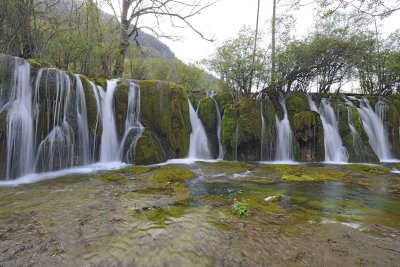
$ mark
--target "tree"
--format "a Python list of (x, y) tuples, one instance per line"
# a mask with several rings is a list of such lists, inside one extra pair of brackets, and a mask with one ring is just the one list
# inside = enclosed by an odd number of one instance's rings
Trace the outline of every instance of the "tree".
[(35, 0), (2, 0), (0, 3), (0, 50), (1, 52), (25, 58), (33, 57), (41, 47), (41, 35), (44, 31), (48, 31), (48, 28), (41, 25), (42, 29), (38, 27), (43, 17), (43, 12), (46, 12), (58, 4), (60, 0), (45, 0), (41, 1)]
[(373, 17), (378, 17), (382, 19), (387, 17), (391, 15), (395, 12), (400, 10), (400, 0), (384, 0), (386, 1), (378, 0), (336, 0), (332, 1), (324, 0), (319, 0), (321, 6), (324, 10), (324, 15), (330, 15), (341, 9), (356, 11), (365, 15)]
[(258, 47), (254, 54), (254, 42), (255, 32), (245, 26), (240, 31), (237, 37), (226, 41), (221, 47), (217, 48), (216, 52), (210, 60), (206, 61), (206, 63), (210, 69), (218, 74), (220, 78), (227, 86), (227, 87), (232, 89), (234, 94), (241, 92), (247, 96), (251, 93), (253, 88), (257, 90), (264, 87), (266, 81), (265, 74), (267, 73), (266, 68), (267, 62), (266, 51)]
[[(171, 0), (119, 0), (119, 8), (115, 7), (112, 0), (105, 0), (112, 9), (115, 17), (119, 24), (119, 45), (116, 57), (113, 74), (115, 77), (119, 77), (123, 74), (124, 68), (124, 61), (127, 50), (129, 46), (129, 41), (131, 38), (136, 39), (139, 29), (149, 29), (156, 37), (164, 37), (172, 39), (178, 38), (170, 34), (165, 34), (161, 28), (164, 19), (168, 19), (169, 23), (174, 27), (186, 26), (198, 34), (202, 38), (206, 40), (212, 41), (212, 39), (208, 38), (195, 27), (189, 20), (198, 14), (206, 8), (211, 6), (218, 1), (204, 0), (191, 0), (187, 1)], [(145, 17), (147, 20), (152, 19), (154, 23), (152, 26), (146, 25), (144, 21)], [(120, 10), (119, 14), (116, 10)]]

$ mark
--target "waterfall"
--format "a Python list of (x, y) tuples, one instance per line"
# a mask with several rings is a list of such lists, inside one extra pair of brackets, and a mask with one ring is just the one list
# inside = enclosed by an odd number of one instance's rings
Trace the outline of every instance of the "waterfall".
[(80, 163), (85, 165), (90, 163), (90, 154), (89, 137), (89, 133), (87, 115), (87, 110), (85, 96), (83, 86), (80, 77), (76, 74), (74, 74), (75, 82), (76, 107), (78, 132)]
[[(127, 113), (125, 124), (125, 131), (120, 144), (117, 132), (114, 102), (114, 94), (117, 87), (118, 80), (107, 81), (107, 86), (106, 90), (78, 75), (52, 68), (37, 69), (35, 78), (31, 76), (31, 66), (26, 60), (10, 57), (6, 57), (11, 59), (9, 64), (12, 71), (6, 78), (0, 76), (0, 115), (4, 116), (4, 129), (0, 134), (1, 147), (5, 148), (4, 168), (0, 161), (1, 174), (6, 180), (42, 172), (54, 171), (93, 163), (99, 160), (103, 162), (112, 162), (119, 161), (123, 158), (132, 163), (137, 143), (144, 130), (143, 126), (140, 121), (140, 104), (141, 99), (139, 86), (132, 81), (128, 82), (129, 89)], [(103, 132), (99, 133), (101, 124)], [(98, 144), (101, 135), (100, 149)], [(89, 102), (92, 107), (88, 109)]]
[(221, 114), (218, 104), (214, 97), (215, 93), (214, 89), (210, 91), (207, 91), (207, 96), (208, 96), (214, 101), (216, 110), (217, 112), (217, 133), (219, 153), (217, 159), (222, 160), (224, 157), (225, 152), (221, 141), (221, 135), (222, 131), (221, 122), (222, 121)]
[(124, 158), (123, 152), (127, 141), (129, 140), (129, 147), (126, 153), (125, 157), (129, 161), (134, 161), (134, 158), (130, 158), (130, 155), (135, 155), (137, 143), (139, 139), (142, 135), (144, 131), (144, 128), (140, 121), (140, 105), (141, 101), (140, 94), (140, 89), (138, 85), (134, 82), (130, 82), (129, 86), (128, 103), (127, 115), (125, 123), (125, 131), (120, 146), (120, 150), (121, 158)]
[(353, 120), (353, 116), (352, 109), (351, 107), (347, 107), (348, 115), (348, 123), (352, 137), (353, 143), (353, 147), (359, 159), (363, 160), (363, 151), (362, 153), (363, 148), (362, 141), (359, 133), (354, 125)]
[(277, 161), (293, 161), (292, 148), (292, 133), (288, 117), (286, 106), (286, 102), (284, 97), (281, 97), (279, 102), (282, 107), (284, 112), (284, 116), (282, 120), (279, 120), (278, 116), (276, 116), (277, 138), (277, 143), (275, 159)]
[(96, 104), (96, 110), (97, 110), (96, 114), (96, 118), (93, 130), (91, 143), (92, 145), (91, 161), (94, 162), (96, 161), (97, 141), (97, 133), (99, 122), (101, 122), (102, 114), (101, 99), (100, 101), (99, 88), (93, 82), (89, 81), (92, 91), (93, 94), (95, 98)]
[(206, 133), (201, 121), (198, 116), (197, 112), (194, 109), (190, 101), (188, 101), (189, 105), (190, 115), (190, 121), (192, 130), (190, 136), (190, 144), (189, 153), (188, 157), (198, 159), (211, 159), (211, 154), (207, 137)]
[(358, 110), (362, 120), (364, 128), (369, 138), (369, 142), (373, 150), (381, 161), (387, 161), (392, 159), (387, 133), (383, 123), (383, 119), (387, 108), (387, 104), (382, 100), (378, 101), (375, 107), (375, 113), (372, 108), (367, 98), (363, 98), (365, 99), (360, 100), (360, 107)]
[(27, 174), (33, 171), (34, 157), (33, 115), (32, 98), (32, 90), (30, 82), (30, 65), (25, 61), (15, 59), (15, 63), (12, 87), (8, 103), (4, 104), (1, 111), (8, 110), (7, 117), (7, 146), (6, 169), (6, 179)]
[(116, 125), (114, 110), (114, 93), (116, 89), (118, 80), (114, 80), (107, 80), (107, 85), (106, 92), (101, 91), (102, 105), (102, 120), (103, 130), (101, 139), (100, 154), (100, 161), (105, 162), (120, 161), (119, 152), (119, 146)]
[[(45, 132), (41, 133), (46, 135), (39, 144), (36, 155), (35, 166), (35, 171), (49, 171), (72, 167), (74, 162), (74, 133), (70, 123), (71, 107), (73, 106), (71, 102), (72, 95), (71, 88), (72, 83), (70, 78), (67, 73), (56, 69), (48, 69), (45, 76), (46, 82), (46, 86), (43, 93), (37, 86), (35, 96), (35, 104), (40, 105), (40, 99), (46, 98), (45, 105), (40, 107), (47, 113)], [(55, 82), (55, 87), (48, 88), (48, 81)]]
[(347, 106), (348, 116), (348, 123), (352, 137), (353, 144), (353, 148), (358, 158), (363, 161), (363, 146), (360, 134), (357, 130), (354, 124), (353, 119), (353, 109), (355, 109), (355, 108), (354, 104), (345, 97), (344, 98), (344, 99), (348, 107)]
[(324, 132), (324, 134), (325, 162), (348, 162), (348, 154), (347, 149), (343, 145), (342, 140), (339, 133), (338, 121), (334, 111), (329, 100), (327, 99), (322, 99), (319, 111), (310, 96), (311, 95), (307, 95), (307, 99), (311, 110), (319, 113), (322, 121)]

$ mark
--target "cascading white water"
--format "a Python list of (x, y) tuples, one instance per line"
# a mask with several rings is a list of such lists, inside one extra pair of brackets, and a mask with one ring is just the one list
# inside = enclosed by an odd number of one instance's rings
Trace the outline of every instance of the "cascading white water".
[(1, 112), (8, 110), (7, 117), (7, 147), (6, 170), (6, 179), (27, 174), (33, 171), (34, 157), (33, 115), (32, 100), (32, 90), (30, 82), (30, 65), (25, 61), (15, 59), (15, 63), (11, 93), (9, 100), (3, 107)]
[(362, 154), (363, 156), (362, 148), (363, 150), (361, 137), (359, 133), (354, 125), (353, 120), (353, 116), (352, 109), (351, 107), (347, 107), (348, 113), (348, 123), (352, 137), (353, 143), (353, 148), (357, 155), (361, 160), (363, 159)]
[(387, 108), (387, 104), (382, 100), (378, 101), (375, 107), (375, 113), (372, 108), (367, 98), (363, 98), (365, 99), (360, 100), (360, 107), (358, 110), (362, 120), (364, 128), (369, 138), (369, 142), (373, 150), (381, 161), (385, 161), (392, 160), (392, 155), (390, 149), (387, 133), (385, 128), (383, 122), (384, 115)]
[(188, 101), (189, 105), (190, 117), (190, 121), (192, 130), (190, 136), (189, 158), (202, 159), (211, 159), (211, 154), (207, 137), (205, 130), (199, 117), (197, 113), (194, 109), (190, 101)]
[[(97, 141), (97, 135), (98, 135), (97, 131), (99, 126), (98, 126), (101, 121), (102, 115), (102, 110), (101, 103), (98, 86), (93, 83), (94, 82), (89, 81), (92, 91), (93, 94), (95, 98), (96, 104), (96, 110), (97, 110), (96, 114), (96, 118), (92, 134), (92, 138), (91, 143), (92, 144), (91, 149), (92, 149), (91, 156), (91, 161), (94, 162), (96, 161)], [(99, 90), (103, 90), (102, 88)]]
[(80, 77), (76, 74), (74, 75), (75, 81), (75, 86), (76, 104), (77, 120), (79, 147), (80, 163), (85, 165), (90, 163), (90, 154), (89, 137), (89, 133), (87, 115), (87, 110), (85, 96), (83, 86)]
[(210, 91), (207, 91), (207, 96), (208, 96), (213, 99), (217, 113), (217, 134), (219, 151), (218, 158), (216, 159), (222, 160), (224, 157), (225, 152), (221, 141), (221, 135), (222, 131), (221, 122), (222, 121), (221, 114), (218, 104), (214, 97), (215, 93), (214, 89)]
[[(83, 84), (83, 78), (75, 74), (70, 75), (63, 71), (51, 68), (37, 70), (36, 77), (32, 78), (29, 62), (16, 58), (12, 58), (9, 64), (13, 69), (9, 79), (2, 77), (0, 91), (0, 114), (5, 117), (5, 152), (4, 167), (1, 171), (1, 178), (12, 179), (23, 176), (31, 175), (36, 172), (46, 172), (65, 169), (79, 165), (87, 165), (97, 161), (108, 162), (107, 166), (102, 163), (106, 168), (110, 168), (110, 162), (121, 160), (120, 148), (125, 147), (133, 156), (138, 140), (145, 129), (140, 122), (140, 89), (133, 81), (129, 85), (129, 94), (127, 116), (125, 124), (125, 132), (120, 145), (118, 140), (114, 110), (114, 95), (118, 80), (107, 81), (107, 91), (88, 80), (89, 90), (85, 92)], [(91, 110), (90, 115), (92, 119), (89, 130), (87, 99), (88, 95), (91, 99), (92, 103), (98, 111)], [(100, 154), (97, 144), (101, 134)], [(102, 124), (103, 132), (98, 134), (100, 124)]]
[[(46, 102), (46, 107), (42, 107), (47, 110), (48, 114), (46, 131), (47, 135), (43, 138), (38, 147), (35, 162), (35, 171), (51, 171), (57, 169), (72, 167), (74, 162), (74, 135), (73, 130), (68, 120), (68, 115), (72, 106), (71, 99), (72, 95), (71, 90), (72, 83), (70, 78), (67, 73), (56, 69), (48, 69), (46, 75), (46, 80), (51, 79), (55, 80), (55, 87), (50, 89), (46, 87), (43, 97), (49, 97), (53, 100)], [(37, 93), (36, 105), (39, 103), (39, 93)]]
[[(140, 106), (141, 100), (140, 89), (138, 85), (134, 82), (130, 82), (129, 86), (128, 105), (127, 115), (125, 123), (125, 132), (121, 142), (120, 149), (121, 158), (125, 157), (123, 154), (126, 144), (126, 142), (129, 138), (129, 147), (125, 156), (128, 161), (134, 162), (134, 158), (130, 158), (132, 154), (134, 157), (138, 140), (142, 135), (144, 131), (144, 128), (140, 121)], [(131, 151), (131, 153), (127, 152)]]
[(327, 99), (322, 99), (319, 111), (315, 104), (310, 95), (307, 95), (307, 99), (311, 110), (320, 113), (321, 121), (323, 125), (324, 133), (325, 162), (333, 162), (340, 163), (348, 161), (348, 154), (347, 150), (343, 145), (339, 132), (338, 122), (334, 111), (329, 100)]
[(115, 117), (114, 110), (114, 93), (116, 89), (118, 80), (108, 80), (107, 85), (106, 92), (101, 91), (102, 105), (102, 120), (103, 130), (101, 139), (100, 154), (100, 161), (105, 162), (120, 161), (119, 148), (118, 138), (117, 134)]
[(278, 116), (276, 116), (277, 138), (277, 142), (275, 158), (276, 161), (293, 161), (292, 148), (292, 132), (289, 121), (286, 106), (286, 102), (284, 97), (281, 97), (279, 102), (282, 107), (284, 112), (284, 116), (282, 120), (279, 120)]

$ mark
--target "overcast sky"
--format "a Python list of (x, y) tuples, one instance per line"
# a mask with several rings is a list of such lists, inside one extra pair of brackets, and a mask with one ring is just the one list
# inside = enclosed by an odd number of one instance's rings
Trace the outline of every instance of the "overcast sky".
[[(194, 26), (208, 37), (214, 37), (215, 41), (212, 43), (204, 40), (191, 30), (188, 29), (170, 28), (164, 30), (170, 34), (178, 35), (183, 38), (179, 41), (173, 41), (165, 39), (160, 40), (168, 45), (178, 58), (188, 63), (209, 57), (215, 50), (219, 46), (226, 40), (235, 36), (244, 25), (248, 25), (255, 29), (257, 5), (257, 0), (220, 0), (218, 3), (202, 11), (203, 12), (190, 20)], [(309, 31), (313, 24), (313, 19), (315, 15), (312, 6), (308, 6), (293, 12), (297, 20), (295, 32), (300, 36), (305, 34)], [(272, 0), (261, 0), (260, 9), (260, 29), (267, 32), (270, 27), (270, 19), (272, 15)], [(400, 15), (400, 11), (385, 20), (383, 30), (387, 33), (399, 28)], [(286, 12), (287, 7), (280, 7), (278, 2), (277, 15), (279, 16)], [(105, 8), (105, 11), (110, 11)]]

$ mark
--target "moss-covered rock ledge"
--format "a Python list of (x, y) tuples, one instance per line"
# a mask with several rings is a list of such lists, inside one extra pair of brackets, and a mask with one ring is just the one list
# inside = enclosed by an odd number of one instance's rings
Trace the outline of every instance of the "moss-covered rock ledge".
[(141, 89), (141, 117), (142, 123), (146, 129), (143, 135), (139, 140), (137, 146), (135, 160), (137, 164), (151, 164), (165, 161), (172, 158), (181, 158), (186, 157), (189, 149), (190, 133), (191, 128), (190, 123), (188, 99), (186, 92), (183, 87), (174, 83), (150, 80), (148, 81), (139, 81), (139, 85)]

